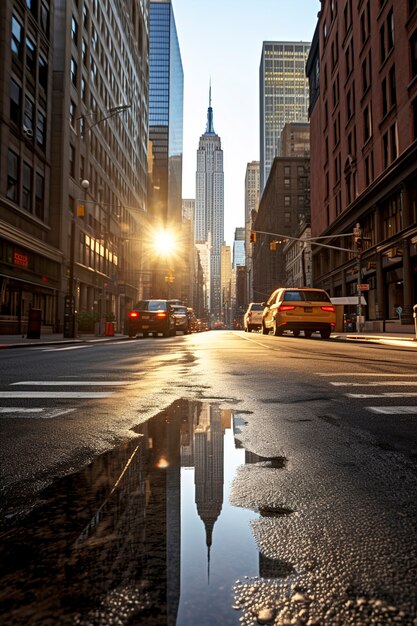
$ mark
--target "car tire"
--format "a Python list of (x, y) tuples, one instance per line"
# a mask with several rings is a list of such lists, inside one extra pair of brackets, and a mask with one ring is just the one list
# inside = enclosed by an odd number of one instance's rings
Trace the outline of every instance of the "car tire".
[(294, 330), (293, 333), (294, 337), (299, 337), (300, 333), (300, 331), (298, 330)]
[(153, 332), (152, 335), (154, 338), (157, 338), (158, 334), (157, 332)]
[(311, 338), (312, 335), (312, 331), (308, 330), (305, 330), (304, 333), (305, 338)]
[(330, 338), (331, 330), (329, 329), (324, 329), (320, 331), (321, 337), (323, 339), (328, 339)]
[(147, 338), (148, 336), (148, 332), (143, 332), (143, 338)]
[(262, 334), (264, 335), (268, 335), (269, 333), (269, 329), (266, 328), (263, 322), (262, 325)]

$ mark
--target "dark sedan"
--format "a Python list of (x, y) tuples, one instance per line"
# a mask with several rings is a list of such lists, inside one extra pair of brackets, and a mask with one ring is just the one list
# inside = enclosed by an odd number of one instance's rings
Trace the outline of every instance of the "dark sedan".
[(172, 307), (167, 300), (151, 300), (141, 300), (136, 305), (129, 313), (127, 323), (127, 333), (131, 338), (141, 334), (145, 337), (151, 334), (155, 337), (160, 333), (165, 337), (175, 334), (176, 330), (174, 313)]

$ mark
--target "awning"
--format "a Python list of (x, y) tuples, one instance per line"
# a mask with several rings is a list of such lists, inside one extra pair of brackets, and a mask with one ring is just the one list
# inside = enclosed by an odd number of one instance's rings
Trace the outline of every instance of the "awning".
[[(356, 296), (350, 296), (348, 297), (333, 297), (331, 298), (331, 302), (335, 305), (357, 305), (358, 303), (359, 298)], [(367, 304), (366, 300), (362, 294), (361, 299), (361, 305), (365, 305)]]

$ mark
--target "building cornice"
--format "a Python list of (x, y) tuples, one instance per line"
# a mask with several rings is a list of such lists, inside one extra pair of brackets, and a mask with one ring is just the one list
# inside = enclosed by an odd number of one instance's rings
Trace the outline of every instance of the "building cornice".
[(12, 225), (0, 219), (0, 237), (5, 239), (15, 244), (26, 248), (34, 252), (42, 255), (56, 262), (61, 263), (64, 255), (61, 251), (30, 235), (21, 231)]

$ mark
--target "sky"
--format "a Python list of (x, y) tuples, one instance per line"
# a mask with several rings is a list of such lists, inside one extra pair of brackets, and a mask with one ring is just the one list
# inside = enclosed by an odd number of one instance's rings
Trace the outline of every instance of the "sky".
[(171, 0), (173, 8), (178, 35), (184, 73), (183, 197), (195, 198), (196, 161), (199, 138), (205, 132), (209, 99), (209, 85), (211, 79), (214, 129), (221, 139), (224, 158), (225, 214), (225, 240), (228, 245), (233, 245), (235, 227), (244, 226), (244, 183), (247, 163), (259, 159), (259, 68), (263, 41), (311, 41), (317, 21), (317, 14), (320, 9), (320, 0)]

